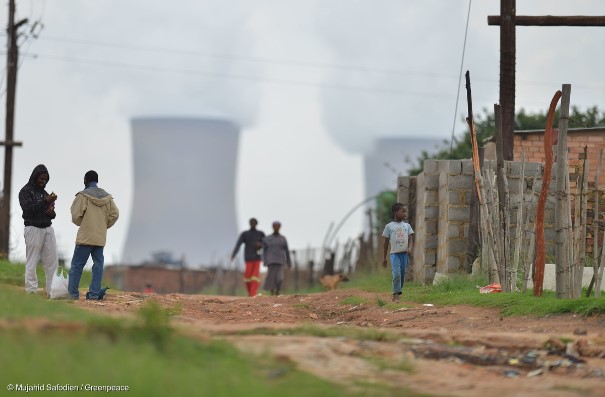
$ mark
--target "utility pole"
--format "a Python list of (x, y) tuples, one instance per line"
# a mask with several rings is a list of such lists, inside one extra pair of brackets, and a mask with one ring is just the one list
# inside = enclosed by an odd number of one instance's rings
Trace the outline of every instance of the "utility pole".
[(499, 96), (499, 102), (501, 113), (502, 157), (500, 161), (505, 160), (512, 161), (514, 157), (514, 122), (515, 112), (516, 50), (516, 0), (501, 0), (500, 47), (500, 73)]
[(502, 110), (502, 136), (504, 160), (512, 161), (514, 150), (514, 128), (515, 106), (515, 82), (516, 42), (516, 26), (567, 26), (590, 27), (605, 26), (605, 16), (554, 16), (550, 15), (542, 16), (516, 16), (516, 0), (500, 0), (500, 15), (488, 16), (488, 26), (500, 26), (500, 83), (499, 104)]
[(0, 145), (5, 146), (4, 173), (2, 199), (0, 207), (0, 259), (8, 259), (9, 252), (10, 230), (10, 202), (12, 179), (13, 146), (22, 146), (22, 142), (14, 142), (14, 117), (16, 86), (18, 63), (18, 47), (17, 40), (19, 27), (27, 23), (27, 18), (15, 23), (15, 0), (9, 0), (9, 20), (7, 30), (8, 39), (7, 52), (7, 71), (6, 108), (5, 141), (0, 141)]

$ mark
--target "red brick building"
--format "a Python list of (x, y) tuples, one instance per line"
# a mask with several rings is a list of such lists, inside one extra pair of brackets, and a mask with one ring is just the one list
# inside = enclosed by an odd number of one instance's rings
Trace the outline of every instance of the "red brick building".
[[(587, 157), (589, 160), (589, 183), (593, 184), (599, 159), (600, 150), (605, 148), (605, 127), (598, 127), (594, 128), (570, 128), (567, 135), (568, 157), (570, 167), (580, 167), (581, 170), (582, 163), (580, 155), (584, 152), (584, 148), (587, 147)], [(515, 131), (514, 138), (514, 161), (522, 161), (522, 150), (525, 149), (525, 158), (527, 162), (537, 162), (544, 163), (545, 160), (543, 138), (544, 140), (544, 130), (526, 130), (524, 131)], [(599, 180), (599, 185), (605, 185), (605, 169), (602, 167)], [(576, 173), (575, 170), (570, 170), (570, 174)]]

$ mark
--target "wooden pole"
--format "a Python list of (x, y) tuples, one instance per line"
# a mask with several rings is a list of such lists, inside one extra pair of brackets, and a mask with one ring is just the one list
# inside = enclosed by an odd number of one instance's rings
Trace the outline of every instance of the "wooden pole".
[(523, 215), (525, 183), (525, 150), (523, 147), (522, 154), (522, 159), (521, 174), (519, 180), (519, 201), (517, 213), (515, 240), (515, 246), (513, 260), (512, 277), (511, 277), (513, 284), (512, 292), (514, 292), (516, 283), (519, 266), (520, 253), (524, 228), (523, 221)]
[(503, 160), (513, 161), (514, 155), (514, 128), (515, 106), (515, 94), (516, 34), (515, 30), (516, 24), (516, 0), (501, 0), (501, 10), (500, 14), (502, 18), (500, 25), (500, 73), (499, 96), (499, 103), (502, 109), (502, 128), (501, 132), (503, 145)]
[(581, 295), (582, 289), (582, 280), (585, 266), (586, 256), (587, 221), (588, 193), (588, 179), (590, 167), (590, 162), (587, 156), (587, 149), (585, 146), (585, 157), (583, 173), (582, 177), (583, 181), (582, 196), (581, 225), (581, 248), (578, 261), (578, 265), (574, 297), (578, 299)]
[(506, 217), (508, 209), (506, 203), (506, 191), (505, 184), (506, 174), (504, 170), (504, 163), (505, 149), (503, 127), (503, 111), (501, 105), (494, 104), (495, 127), (496, 143), (496, 181), (497, 185), (499, 218), (500, 222), (498, 231), (501, 238), (499, 239), (499, 247), (500, 256), (498, 266), (500, 270), (502, 290), (509, 292), (510, 253), (509, 240), (509, 231), (506, 224)]
[(562, 99), (560, 109), (557, 149), (556, 199), (555, 214), (555, 221), (556, 243), (555, 247), (556, 261), (556, 295), (559, 299), (565, 297), (566, 293), (565, 289), (566, 281), (565, 274), (570, 265), (567, 249), (569, 243), (566, 238), (568, 234), (567, 215), (563, 212), (566, 205), (567, 198), (565, 174), (567, 170), (567, 158), (568, 154), (567, 139), (567, 133), (569, 112), (571, 85), (565, 83), (562, 88)]
[(603, 150), (601, 147), (600, 151), (599, 162), (597, 166), (595, 178), (595, 194), (594, 203), (593, 232), (593, 275), (590, 283), (587, 289), (586, 297), (589, 297), (591, 295), (591, 291), (595, 283), (599, 268), (599, 229), (598, 225), (599, 219), (599, 202), (600, 190), (599, 188), (600, 172), (603, 160)]
[(529, 243), (526, 256), (524, 259), (524, 277), (522, 291), (524, 294), (526, 291), (530, 273), (530, 266), (532, 266), (532, 278), (535, 272), (535, 239), (536, 235), (535, 230), (530, 229), (531, 216), (530, 216), (533, 212), (533, 200), (535, 193), (535, 188), (537, 184), (537, 173), (533, 176), (532, 184), (532, 188), (529, 202), (528, 203), (526, 214), (526, 219), (524, 224), (525, 230), (525, 234), (530, 234), (529, 239)]
[(0, 259), (8, 259), (10, 247), (10, 203), (12, 183), (12, 173), (13, 151), (13, 146), (21, 146), (21, 142), (14, 142), (14, 117), (16, 90), (18, 63), (18, 53), (17, 32), (19, 27), (27, 22), (27, 18), (15, 23), (15, 0), (9, 0), (9, 20), (7, 30), (8, 35), (7, 56), (7, 75), (5, 129), (5, 141), (0, 142), (0, 145), (5, 145), (4, 171), (3, 190), (0, 205)]

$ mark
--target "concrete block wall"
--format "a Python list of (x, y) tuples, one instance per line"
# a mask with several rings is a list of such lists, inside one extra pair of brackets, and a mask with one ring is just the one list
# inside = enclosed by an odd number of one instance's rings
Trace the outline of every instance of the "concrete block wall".
[[(471, 195), (474, 182), (474, 172), (471, 160), (426, 160), (424, 164), (424, 172), (415, 177), (400, 177), (398, 184), (398, 200), (414, 210), (416, 215), (409, 220), (415, 231), (415, 246), (411, 269), (414, 282), (431, 283), (436, 272), (449, 273), (463, 270), (466, 258), (469, 232)], [(525, 163), (524, 180), (521, 182), (521, 164), (517, 162), (505, 162), (505, 173), (507, 177), (510, 195), (511, 251), (514, 247), (517, 227), (517, 212), (523, 203), (522, 223), (525, 222), (528, 209), (528, 202), (532, 195), (532, 187), (534, 183), (533, 201), (530, 210), (530, 223), (534, 223), (538, 197), (542, 184), (543, 165), (538, 163)], [(554, 193), (556, 170), (556, 164), (553, 169), (545, 214), (545, 233), (547, 256), (554, 258), (555, 237), (554, 224)], [(522, 250), (526, 253), (529, 240), (526, 235), (522, 235)], [(497, 166), (494, 161), (485, 161), (484, 168), (493, 168)], [(414, 183), (416, 189), (410, 189)], [(411, 196), (415, 190), (415, 198)]]
[(474, 179), (472, 169), (472, 162), (467, 160), (449, 160), (439, 162), (439, 194), (438, 243), (436, 265), (436, 271), (440, 273), (448, 273), (462, 270), (465, 262), (468, 234), (468, 228), (470, 217), (470, 196)]
[(420, 174), (416, 178), (415, 194), (416, 198), (415, 209), (416, 214), (414, 220), (410, 222), (415, 226), (415, 240), (414, 253), (412, 257), (412, 264), (413, 280), (419, 282), (424, 283), (433, 279), (436, 269), (436, 265), (438, 241), (439, 197), (439, 162), (435, 160), (425, 160), (424, 165), (424, 172)]

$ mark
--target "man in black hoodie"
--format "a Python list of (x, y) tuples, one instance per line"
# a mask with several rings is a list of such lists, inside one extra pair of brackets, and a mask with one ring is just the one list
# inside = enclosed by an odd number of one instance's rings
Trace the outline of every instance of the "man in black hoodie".
[(53, 220), (56, 216), (55, 211), (55, 203), (57, 196), (53, 193), (49, 194), (44, 190), (49, 180), (49, 174), (47, 168), (42, 164), (35, 166), (28, 182), (19, 192), (19, 201), (22, 209), (25, 228), (24, 234), (26, 249), (25, 289), (27, 293), (37, 293), (38, 281), (36, 270), (37, 262), (42, 261), (46, 278), (46, 292), (49, 296), (53, 276), (58, 266), (58, 258), (54, 230), (51, 225)]

